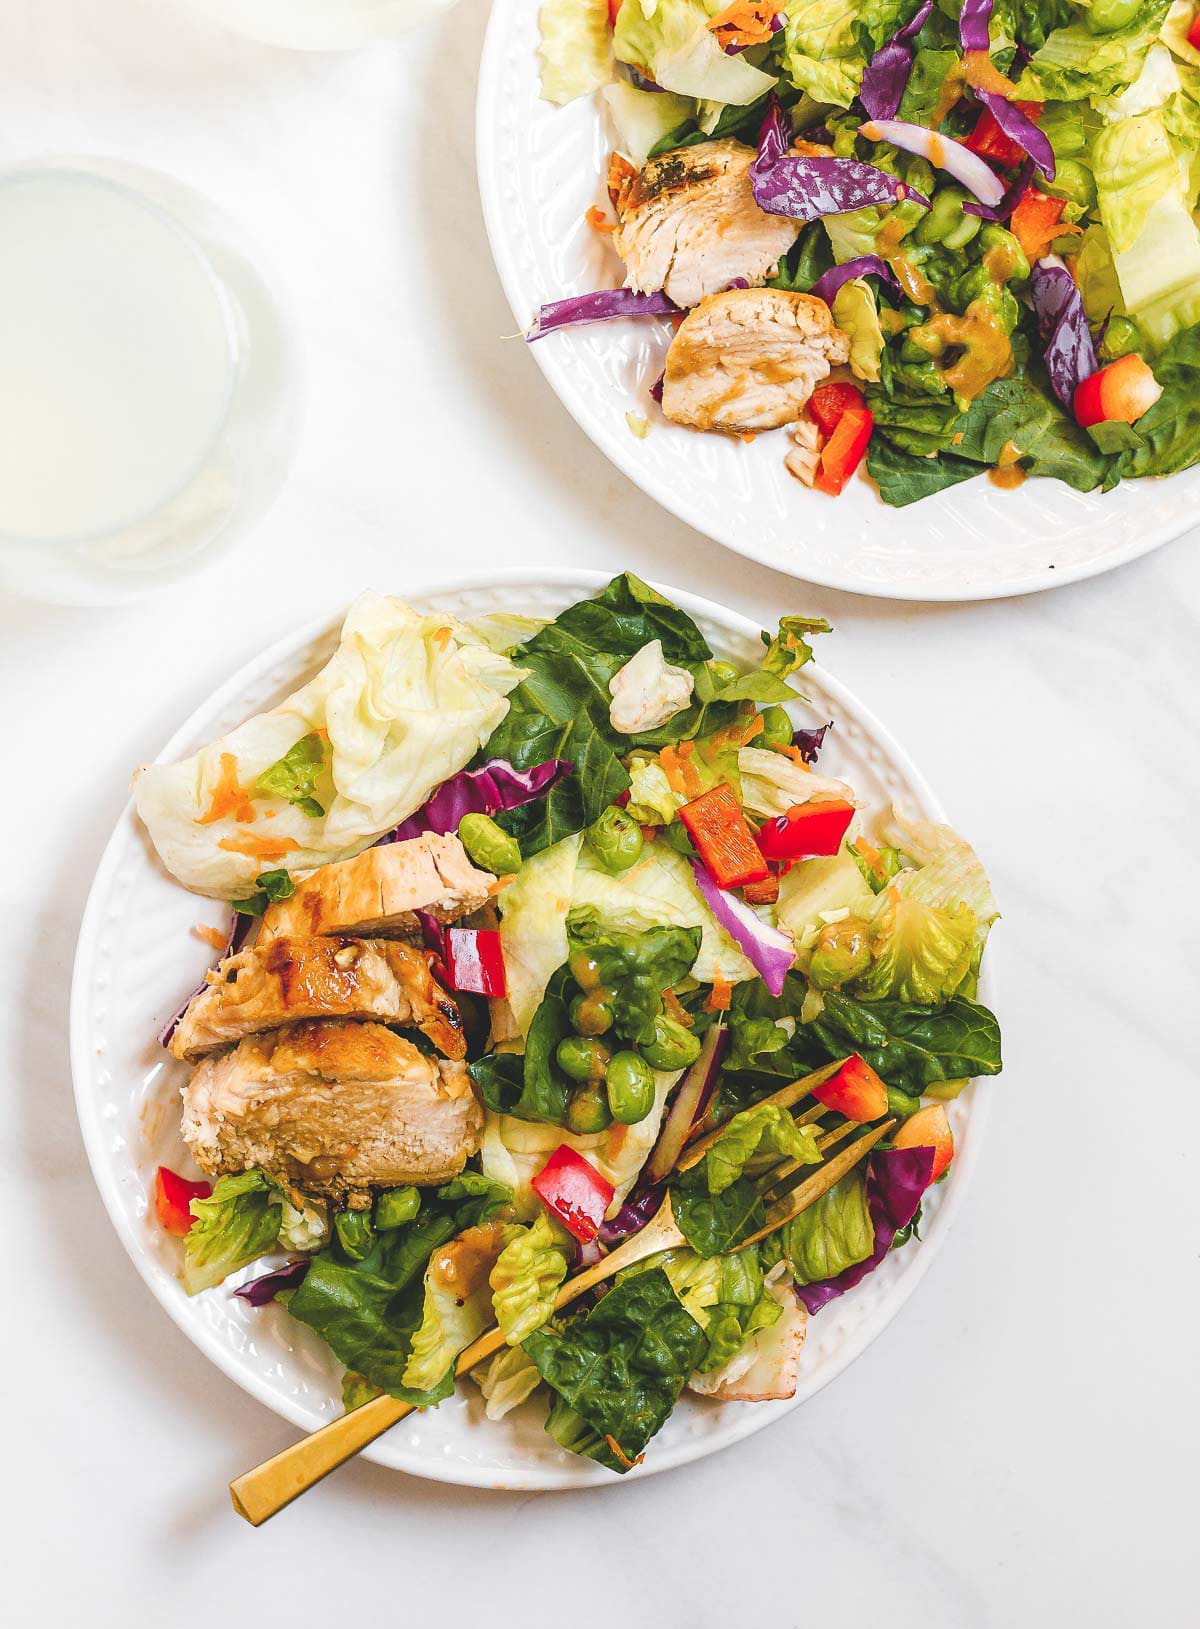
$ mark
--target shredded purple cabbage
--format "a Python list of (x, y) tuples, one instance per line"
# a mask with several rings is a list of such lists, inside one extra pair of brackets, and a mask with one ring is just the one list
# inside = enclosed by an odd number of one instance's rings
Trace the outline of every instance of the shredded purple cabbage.
[(643, 1187), (639, 1185), (622, 1205), (614, 1217), (601, 1223), (597, 1236), (599, 1242), (608, 1248), (641, 1231), (659, 1210), (663, 1202), (664, 1194), (663, 1188), (653, 1185)]
[(1070, 412), (1078, 384), (1097, 370), (1098, 362), (1080, 292), (1066, 266), (1055, 257), (1046, 257), (1036, 261), (1031, 274), (1031, 296), (1044, 346), (1044, 360), (1052, 387), (1062, 403)]
[(775, 93), (771, 91), (768, 97), (767, 108), (759, 131), (757, 165), (765, 167), (771, 165), (786, 152), (792, 141), (793, 127), (790, 115), (782, 106)]
[[(213, 964), (214, 968), (242, 947), (257, 919), (234, 911), (225, 948)], [(207, 988), (207, 976), (194, 990), (190, 992), (157, 1034), (158, 1043), (164, 1048), (168, 1047), (177, 1027), (191, 1002)]]
[(833, 726), (832, 720), (827, 724), (815, 729), (798, 729), (793, 736), (793, 744), (799, 751), (804, 762), (810, 765), (816, 762), (826, 734)]
[(665, 373), (662, 373), (650, 388), (649, 394), (654, 401), (660, 405), (662, 404), (665, 381)]
[(234, 1296), (257, 1308), (272, 1303), (280, 1292), (296, 1288), (302, 1283), (310, 1264), (310, 1258), (293, 1258), (286, 1264), (244, 1284), (233, 1291)]
[(763, 211), (806, 222), (875, 205), (910, 199), (927, 208), (930, 202), (920, 192), (875, 166), (857, 160), (834, 157), (785, 155), (764, 167), (759, 160), (750, 167), (751, 185), (756, 202)]
[(493, 758), (477, 769), (462, 771), (441, 784), (419, 810), (379, 840), (381, 844), (412, 839), (430, 831), (439, 834), (456, 833), (464, 815), (477, 812), (489, 816), (521, 807), (542, 797), (556, 784), (574, 771), (574, 762), (558, 759), (548, 760), (527, 770), (517, 770), (507, 759)]
[(990, 221), (1007, 221), (1031, 185), (1037, 169), (1036, 161), (1028, 157), (1017, 172), (1012, 182), (997, 205), (989, 206), (977, 200), (967, 200), (963, 206), (964, 212), (973, 214)]
[(889, 265), (878, 256), (870, 254), (855, 258), (833, 267), (822, 275), (810, 290), (811, 294), (830, 305), (839, 289), (847, 282), (859, 277), (871, 275), (878, 276), (898, 289), (898, 280)]
[[(1038, 169), (1050, 180), (1054, 179), (1056, 171), (1055, 155), (1050, 141), (1024, 113), (1004, 96), (992, 91), (975, 88), (974, 95), (991, 113), (1002, 131), (1034, 160)], [(959, 19), (959, 35), (963, 51), (990, 53), (989, 25), (993, 8), (993, 0), (965, 0)]]
[(524, 337), (530, 343), (559, 328), (588, 324), (618, 318), (674, 315), (679, 309), (663, 292), (639, 293), (628, 288), (602, 290), (542, 305), (533, 324)]
[(859, 97), (869, 116), (875, 119), (890, 119), (895, 117), (907, 86), (913, 63), (912, 43), (932, 12), (934, 0), (925, 0), (911, 21), (898, 31), (876, 52), (864, 72)]
[(795, 1287), (795, 1293), (809, 1313), (813, 1313), (857, 1284), (883, 1261), (892, 1247), (897, 1233), (912, 1221), (932, 1175), (935, 1151), (928, 1146), (874, 1152), (870, 1157), (866, 1183), (866, 1199), (875, 1230), (874, 1249), (869, 1257), (829, 1279)]

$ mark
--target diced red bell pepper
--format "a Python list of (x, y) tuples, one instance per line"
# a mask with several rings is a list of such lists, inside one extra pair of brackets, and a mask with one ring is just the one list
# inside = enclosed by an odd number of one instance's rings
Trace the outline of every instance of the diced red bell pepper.
[[(969, 150), (984, 158), (993, 160), (1005, 168), (1017, 168), (1025, 158), (1024, 149), (1005, 134), (989, 109), (984, 108), (965, 143)], [(1018, 101), (1013, 104), (1033, 122), (1037, 123), (1043, 110), (1043, 104), (1035, 101)]]
[(614, 1195), (614, 1189), (592, 1164), (568, 1145), (559, 1146), (539, 1173), (532, 1180), (532, 1187), (548, 1210), (580, 1241), (586, 1243), (594, 1239)]
[(1075, 229), (1062, 224), (1062, 216), (1067, 202), (1065, 198), (1052, 197), (1031, 186), (1014, 209), (1010, 218), (1009, 226), (1031, 264), (1044, 255), (1055, 238)]
[(500, 934), (497, 930), (452, 927), (445, 930), (443, 936), (443, 957), (449, 985), (457, 991), (485, 996), (504, 997), (508, 991)]
[(189, 1181), (166, 1167), (160, 1166), (156, 1172), (154, 1201), (157, 1218), (163, 1229), (174, 1236), (183, 1236), (189, 1231), (195, 1220), (190, 1211), (192, 1199), (205, 1199), (211, 1196), (212, 1186), (206, 1181)]
[(873, 432), (873, 416), (870, 409), (846, 408), (831, 435), (822, 449), (814, 483), (818, 489), (835, 497), (841, 493), (846, 483), (862, 461)]
[(1200, 7), (1198, 7), (1187, 35), (1188, 43), (1195, 49), (1200, 50)]
[(1093, 373), (1081, 381), (1075, 392), (1073, 406), (1077, 421), (1083, 428), (1102, 422), (1135, 423), (1161, 396), (1162, 388), (1149, 366), (1139, 354), (1131, 352)]
[(723, 890), (765, 880), (769, 873), (766, 861), (755, 840), (736, 796), (726, 782), (719, 785), (679, 808), (678, 815), (713, 878)]
[(854, 814), (854, 807), (842, 799), (798, 805), (792, 808), (786, 816), (772, 817), (765, 821), (757, 835), (758, 847), (765, 859), (772, 861), (788, 861), (836, 855)]
[(830, 1079), (813, 1091), (813, 1096), (827, 1108), (840, 1113), (850, 1120), (864, 1122), (881, 1118), (887, 1111), (887, 1092), (883, 1081), (859, 1054), (852, 1054)]
[(865, 401), (860, 391), (849, 382), (831, 381), (817, 385), (808, 402), (809, 411), (823, 435), (831, 435), (847, 409), (865, 410)]
[(935, 1181), (950, 1165), (955, 1153), (953, 1136), (945, 1109), (941, 1104), (934, 1103), (919, 1110), (904, 1122), (892, 1139), (896, 1148), (932, 1147), (935, 1156), (930, 1181)]
[(623, 0), (608, 0), (608, 18), (610, 28), (615, 29), (617, 17)]

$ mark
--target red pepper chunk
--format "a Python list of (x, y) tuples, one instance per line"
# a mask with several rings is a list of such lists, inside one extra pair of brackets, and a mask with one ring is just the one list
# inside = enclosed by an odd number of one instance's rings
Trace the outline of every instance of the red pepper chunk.
[(580, 1241), (586, 1243), (594, 1239), (614, 1195), (614, 1188), (589, 1162), (567, 1144), (559, 1146), (532, 1182), (532, 1187), (548, 1210)]
[(758, 848), (765, 859), (771, 861), (789, 861), (836, 855), (854, 814), (854, 806), (842, 800), (797, 805), (785, 816), (769, 818), (757, 834)]
[(736, 795), (726, 783), (720, 783), (709, 791), (681, 807), (677, 814), (713, 878), (723, 890), (766, 880), (769, 871), (765, 858), (756, 843)]
[[(984, 158), (993, 160), (1005, 168), (1017, 168), (1025, 158), (1024, 149), (1004, 133), (990, 110), (985, 108), (981, 113), (965, 144), (970, 151)], [(1043, 104), (1035, 101), (1018, 101), (1012, 104), (1036, 124), (1043, 110)]]
[(190, 1209), (192, 1199), (205, 1199), (211, 1196), (212, 1186), (206, 1181), (189, 1181), (166, 1167), (160, 1166), (156, 1172), (154, 1202), (158, 1221), (165, 1231), (176, 1236), (185, 1236), (195, 1221)]
[(851, 383), (840, 381), (831, 381), (817, 385), (808, 401), (808, 410), (822, 434), (830, 436), (847, 410), (865, 411), (865, 401), (860, 391)]
[(887, 1094), (884, 1082), (859, 1054), (852, 1054), (831, 1078), (813, 1091), (813, 1096), (827, 1108), (842, 1114), (849, 1120), (864, 1122), (881, 1118), (887, 1110)]
[(1031, 185), (1011, 214), (1009, 226), (1031, 264), (1045, 254), (1055, 239), (1066, 233), (1078, 234), (1081, 229), (1061, 221), (1068, 200), (1047, 195)]
[(1073, 401), (1074, 412), (1078, 423), (1085, 428), (1101, 422), (1135, 423), (1161, 396), (1162, 389), (1149, 366), (1139, 354), (1131, 352), (1084, 378), (1076, 388)]
[(1198, 7), (1192, 22), (1187, 36), (1188, 42), (1193, 48), (1200, 50), (1200, 7)]
[(456, 991), (492, 997), (504, 997), (508, 991), (500, 934), (497, 930), (471, 929), (450, 927), (443, 934), (443, 957), (450, 986)]
[(818, 489), (832, 496), (840, 495), (846, 483), (862, 461), (872, 436), (874, 420), (872, 412), (865, 408), (846, 408), (831, 435), (822, 449), (814, 483)]

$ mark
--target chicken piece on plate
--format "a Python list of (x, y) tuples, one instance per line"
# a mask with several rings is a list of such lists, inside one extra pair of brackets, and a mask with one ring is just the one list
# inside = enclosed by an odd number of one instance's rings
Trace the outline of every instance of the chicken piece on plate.
[(344, 934), (378, 937), (407, 936), (420, 932), (416, 911), (425, 910), (440, 921), (451, 922), (482, 907), (498, 879), (473, 865), (457, 836), (426, 833), (414, 839), (371, 848), (351, 859), (323, 866), (298, 882), (292, 896), (267, 907), (258, 938)]
[(609, 170), (609, 191), (619, 222), (612, 241), (627, 267), (626, 286), (641, 292), (664, 291), (679, 307), (691, 307), (738, 279), (759, 285), (794, 243), (802, 223), (762, 211), (753, 197), (749, 174), (756, 150), (733, 140), (714, 140), (651, 158), (640, 172), (620, 159)]
[(419, 948), (396, 941), (329, 936), (310, 939), (278, 938), (253, 946), (221, 961), (209, 974), (206, 987), (192, 998), (169, 1044), (175, 1057), (190, 1061), (247, 1036), (296, 1022), (325, 1018), (369, 1020), (420, 1028), (440, 1051), (457, 1059), (466, 1055), (462, 1019), (455, 1002), (432, 975), (427, 955)]
[(259, 1167), (308, 1193), (341, 1198), (375, 1185), (430, 1184), (451, 1180), (478, 1147), (484, 1118), (463, 1063), (427, 1056), (408, 1041), (378, 1023), (311, 1022), (245, 1039), (232, 1051), (203, 1060), (183, 1091), (183, 1136), (204, 1173), (216, 1175)]
[(705, 299), (681, 324), (668, 350), (661, 407), (670, 420), (699, 429), (743, 433), (764, 431), (799, 420), (815, 386), (849, 356), (849, 338), (834, 326), (827, 304), (809, 295), (776, 289), (730, 290)]

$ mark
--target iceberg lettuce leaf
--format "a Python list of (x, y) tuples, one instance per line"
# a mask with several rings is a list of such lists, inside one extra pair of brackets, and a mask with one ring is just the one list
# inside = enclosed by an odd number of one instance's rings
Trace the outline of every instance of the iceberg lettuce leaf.
[(543, 99), (558, 105), (564, 105), (607, 84), (612, 77), (612, 51), (609, 37), (607, 0), (546, 0), (539, 11), (541, 75), (541, 92)]

